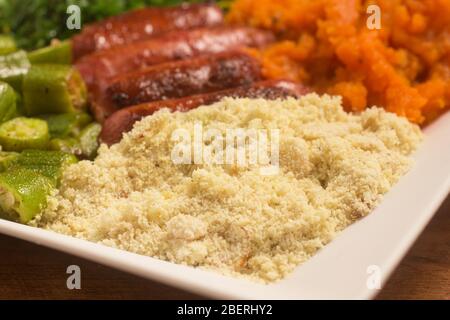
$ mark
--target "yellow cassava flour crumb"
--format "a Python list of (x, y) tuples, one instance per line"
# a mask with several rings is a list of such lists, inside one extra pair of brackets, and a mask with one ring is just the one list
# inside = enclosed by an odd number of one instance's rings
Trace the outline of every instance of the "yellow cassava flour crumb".
[[(59, 193), (50, 197), (48, 208), (34, 223), (43, 228), (177, 263), (191, 265), (264, 282), (279, 280), (333, 239), (337, 233), (359, 218), (368, 214), (379, 202), (383, 194), (387, 192), (409, 168), (411, 161), (409, 157), (422, 139), (420, 129), (406, 120), (377, 108), (368, 109), (359, 115), (349, 114), (342, 109), (340, 98), (311, 94), (299, 99), (288, 99), (284, 101), (268, 101), (260, 99), (226, 99), (211, 106), (201, 107), (186, 113), (173, 113), (163, 110), (137, 123), (132, 131), (119, 143), (109, 148), (102, 144), (95, 162), (83, 161), (69, 167), (64, 174)], [(195, 123), (203, 123), (203, 129), (214, 128), (224, 132), (229, 128), (279, 129), (280, 172), (274, 175), (261, 175), (258, 166), (195, 164), (173, 164), (170, 153), (177, 142), (170, 139), (174, 129), (183, 128), (192, 133)]]

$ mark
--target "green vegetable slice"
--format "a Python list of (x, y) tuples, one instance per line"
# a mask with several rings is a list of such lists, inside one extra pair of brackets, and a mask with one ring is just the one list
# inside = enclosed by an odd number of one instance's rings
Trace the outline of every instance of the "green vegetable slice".
[(67, 153), (72, 154), (76, 156), (81, 156), (82, 152), (80, 144), (78, 140), (74, 138), (68, 137), (66, 138), (57, 138), (50, 140), (49, 147), (48, 145), (49, 150), (60, 151)]
[(24, 77), (22, 91), (23, 91), (24, 107), (26, 114), (30, 116), (49, 113), (58, 113), (77, 112), (85, 109), (87, 102), (87, 91), (83, 79), (77, 70), (71, 66), (58, 64), (41, 64), (37, 65), (33, 65)]
[(98, 147), (99, 147), (98, 139), (101, 129), (101, 125), (97, 123), (92, 123), (82, 130), (79, 138), (81, 147), (82, 153), (87, 159), (92, 159), (96, 156)]
[(28, 58), (32, 64), (43, 63), (66, 64), (70, 64), (72, 61), (72, 48), (71, 43), (68, 39), (67, 41), (60, 42), (28, 53)]
[(14, 163), (17, 159), (19, 155), (19, 153), (13, 152), (7, 152), (1, 151), (0, 154), (0, 172), (2, 172), (4, 171)]
[(49, 133), (47, 124), (44, 120), (31, 118), (19, 117), (8, 121), (0, 125), (0, 144), (3, 148), (3, 150), (10, 151), (21, 151), (27, 149), (45, 149), (49, 140)]
[(12, 118), (16, 115), (17, 110), (16, 106), (17, 96), (13, 88), (8, 84), (4, 82), (0, 82), (0, 124)]
[(46, 177), (32, 170), (17, 167), (5, 172), (0, 173), (0, 209), (5, 216), (13, 220), (18, 220), (23, 223), (26, 223), (33, 219), (40, 211), (44, 209), (47, 203), (47, 197), (51, 192), (53, 188), (52, 182)]
[(7, 55), (0, 55), (0, 80), (9, 83), (16, 91), (20, 92), (22, 88), (22, 84), (23, 76), (27, 73), (30, 68), (30, 63), (28, 59), (26, 51), (21, 50)]
[(91, 122), (92, 122), (92, 117), (86, 113), (83, 112), (79, 113), (65, 113), (63, 114), (45, 115), (39, 117), (43, 119), (47, 122), (49, 128), (50, 136), (53, 138), (64, 138), (68, 136), (77, 136), (81, 133), (81, 129)]
[(12, 37), (8, 35), (0, 35), (0, 55), (3, 55), (11, 53), (16, 51), (17, 49), (17, 47), (13, 37)]
[(16, 166), (32, 170), (45, 176), (50, 179), (55, 186), (58, 185), (60, 179), (65, 168), (71, 164), (76, 163), (78, 160), (74, 155), (59, 151), (33, 150), (24, 150), (19, 156), (12, 166)]

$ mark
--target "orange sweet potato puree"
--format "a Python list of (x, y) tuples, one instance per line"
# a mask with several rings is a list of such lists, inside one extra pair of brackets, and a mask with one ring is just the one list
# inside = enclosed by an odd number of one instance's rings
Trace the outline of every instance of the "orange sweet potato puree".
[[(383, 106), (387, 110), (406, 117), (412, 122), (420, 124), (428, 123), (450, 107), (450, 0), (376, 0), (370, 1), (354, 0), (236, 0), (232, 6), (227, 19), (232, 23), (246, 24), (272, 30), (278, 35), (280, 40), (270, 47), (256, 53), (263, 61), (264, 75), (269, 78), (287, 78), (309, 84), (317, 91), (341, 95), (347, 111), (360, 111), (371, 105)], [(377, 4), (381, 10), (381, 30), (369, 30), (366, 23), (369, 15), (366, 11), (370, 4)]]

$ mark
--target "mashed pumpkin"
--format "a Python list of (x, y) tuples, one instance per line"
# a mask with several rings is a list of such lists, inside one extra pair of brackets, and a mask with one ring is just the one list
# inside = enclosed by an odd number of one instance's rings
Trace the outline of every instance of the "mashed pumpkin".
[[(278, 34), (281, 40), (264, 51), (257, 53), (263, 61), (265, 75), (270, 78), (286, 78), (303, 82), (313, 87), (316, 91), (341, 95), (347, 111), (360, 111), (372, 105), (382, 106), (387, 110), (406, 117), (411, 121), (419, 124), (428, 123), (450, 107), (450, 1), (446, 0), (260, 0), (236, 0), (232, 6), (228, 18), (230, 22), (247, 24), (272, 30)], [(381, 30), (370, 30), (365, 26), (369, 15), (365, 12), (370, 4), (377, 4), (381, 10)]]
[[(155, 257), (177, 263), (194, 266), (264, 282), (271, 282), (282, 278), (328, 243), (344, 228), (373, 210), (383, 196), (408, 169), (411, 163), (410, 155), (422, 139), (420, 128), (402, 118), (378, 108), (370, 108), (358, 115), (348, 114), (342, 108), (340, 98), (310, 94), (298, 100), (272, 101), (228, 98), (221, 102), (184, 113), (171, 113), (167, 110), (162, 110), (138, 122), (130, 133), (126, 134), (120, 143), (109, 147), (102, 145), (95, 161), (82, 161), (69, 167), (65, 172), (58, 193), (50, 197), (47, 210), (33, 223), (39, 227), (141, 254)], [(175, 164), (170, 157), (176, 143), (172, 138), (173, 130), (181, 128), (193, 133), (196, 123), (202, 123), (205, 129), (215, 129), (223, 132), (231, 128), (279, 129), (279, 173), (274, 175), (261, 176), (258, 166), (199, 164)]]

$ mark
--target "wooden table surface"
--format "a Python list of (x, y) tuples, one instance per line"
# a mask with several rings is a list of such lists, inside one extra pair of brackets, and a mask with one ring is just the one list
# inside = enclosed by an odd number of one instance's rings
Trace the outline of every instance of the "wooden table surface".
[[(202, 297), (154, 282), (146, 280), (91, 262), (16, 239), (0, 235), (0, 299), (201, 299)], [(450, 195), (438, 212), (394, 273), (378, 297), (382, 299), (450, 299)], [(65, 269), (70, 265), (80, 265), (82, 275), (81, 290), (68, 290), (66, 286), (67, 275)]]

